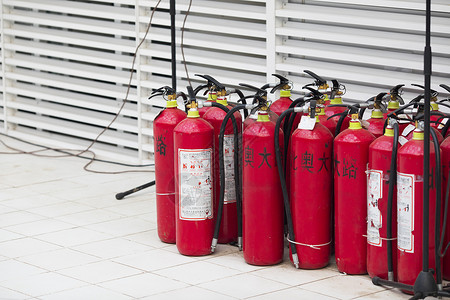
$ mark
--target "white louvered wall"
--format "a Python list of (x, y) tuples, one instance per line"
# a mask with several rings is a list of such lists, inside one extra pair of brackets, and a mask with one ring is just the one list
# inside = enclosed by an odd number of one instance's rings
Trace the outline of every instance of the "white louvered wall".
[[(295, 1), (290, 0), (283, 3), (274, 13), (280, 26), (275, 29), (278, 40), (276, 51), (280, 58), (276, 66), (276, 71), (284, 74), (296, 82), (308, 83), (309, 81), (303, 78), (302, 70), (309, 69), (328, 79), (334, 78), (345, 84), (347, 88), (346, 99), (353, 101), (365, 100), (398, 84), (404, 84), (405, 100), (409, 100), (422, 91), (410, 85), (414, 83), (423, 85), (423, 54), (425, 39), (425, 0), (396, 0), (374, 1), (350, 0), (317, 0)], [(432, 0), (432, 36), (433, 68), (432, 87), (446, 96), (445, 91), (438, 85), (442, 83), (450, 84), (450, 3), (446, 0)]]
[[(259, 86), (274, 78), (269, 74), (277, 72), (293, 80), (296, 92), (300, 92), (301, 86), (313, 80), (302, 72), (307, 68), (327, 79), (336, 78), (347, 86), (346, 98), (352, 101), (362, 101), (399, 83), (407, 84), (404, 100), (408, 100), (420, 91), (410, 86), (411, 83), (423, 84), (424, 12), (424, 1), (388, 0), (370, 2), (359, 0), (319, 0), (291, 1), (234, 0), (230, 1), (193, 0), (184, 35), (184, 50), (190, 77), (194, 86), (204, 82), (193, 74), (209, 74), (225, 84), (234, 87), (243, 82)], [(83, 149), (95, 138), (117, 113), (125, 96), (134, 52), (139, 42), (144, 36), (152, 8), (156, 5), (157, 0), (1, 0), (1, 70), (0, 131), (31, 141), (59, 147)], [(117, 120), (93, 148), (101, 156), (143, 164), (152, 160), (153, 154), (152, 121), (165, 102), (161, 99), (147, 99), (153, 89), (166, 85), (171, 85), (169, 0), (162, 0), (146, 40), (138, 52), (129, 100)], [(433, 0), (433, 74), (432, 87), (445, 95), (439, 84), (444, 83), (450, 85), (450, 4), (445, 0)], [(177, 0), (177, 87), (184, 90), (188, 83), (181, 57), (181, 27), (190, 0)]]

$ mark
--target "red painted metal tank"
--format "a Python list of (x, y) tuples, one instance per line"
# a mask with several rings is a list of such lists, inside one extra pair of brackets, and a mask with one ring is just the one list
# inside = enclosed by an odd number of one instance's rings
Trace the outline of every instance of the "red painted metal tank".
[[(423, 168), (424, 150), (423, 131), (415, 129), (413, 139), (409, 141), (399, 149), (397, 159), (397, 226), (398, 238), (397, 243), (398, 281), (406, 284), (413, 285), (418, 275), (422, 270), (423, 208)], [(430, 165), (429, 214), (430, 212), (429, 241), (429, 267), (434, 269), (436, 265), (434, 253), (435, 249), (434, 234), (434, 222), (436, 199), (436, 193), (434, 173), (435, 171), (435, 150), (433, 144), (430, 144), (430, 155), (429, 159)]]
[(173, 132), (176, 125), (186, 118), (186, 113), (177, 108), (177, 100), (168, 100), (166, 106), (166, 108), (160, 112), (153, 122), (153, 130), (155, 161), (156, 203), (157, 213), (157, 229), (160, 240), (167, 243), (175, 243), (176, 239), (175, 216), (175, 175), (173, 167), (174, 163), (174, 153)]
[[(289, 168), (290, 176), (290, 199), (292, 216), (296, 241), (296, 247), (299, 260), (299, 267), (305, 269), (316, 269), (328, 266), (331, 249), (331, 227), (332, 187), (333, 172), (332, 174), (333, 134), (325, 126), (320, 123), (317, 115), (315, 127), (311, 130), (303, 129), (302, 122), (299, 128), (293, 132), (290, 145), (291, 163)], [(308, 115), (302, 118), (310, 118)]]
[[(224, 141), (225, 178), (225, 185), (224, 204), (218, 242), (221, 243), (230, 243), (237, 240), (237, 216), (236, 197), (234, 179), (234, 142), (233, 127), (231, 119), (227, 123), (225, 130)], [(216, 107), (212, 107), (204, 114), (203, 119), (207, 121), (213, 126), (214, 130), (215, 151), (214, 152), (214, 174), (215, 200), (214, 204), (215, 206), (214, 213), (217, 214), (217, 210), (220, 197), (220, 182), (219, 178), (220, 174), (219, 169), (219, 135), (221, 126), (226, 114), (227, 113), (220, 108)], [(237, 125), (239, 135), (242, 131), (242, 118), (240, 112), (235, 112), (234, 115)], [(233, 108), (227, 104), (226, 98), (219, 97), (216, 102), (223, 105), (229, 109)]]
[[(384, 279), (388, 279), (387, 250), (387, 229), (389, 179), (397, 174), (391, 174), (390, 168), (394, 139), (394, 131), (391, 127), (387, 127), (385, 134), (379, 137), (369, 145), (369, 159), (367, 181), (368, 179), (367, 196), (367, 211), (368, 215), (367, 228), (367, 270), (370, 277), (377, 276)], [(396, 237), (397, 226), (396, 201), (396, 192), (394, 192), (392, 201), (392, 238)], [(395, 238), (392, 242), (392, 251), (394, 278), (396, 275), (396, 250), (397, 246)], [(395, 186), (394, 191), (397, 191)]]
[[(274, 138), (275, 124), (270, 121), (266, 111), (260, 111), (256, 122), (245, 129), (243, 133), (243, 211), (243, 254), (246, 262), (255, 265), (273, 265), (281, 262), (283, 258), (284, 242), (284, 217), (282, 193), (275, 156)], [(280, 140), (284, 139), (280, 129)]]
[(349, 128), (340, 133), (334, 140), (334, 183), (335, 205), (335, 255), (337, 266), (339, 271), (347, 274), (364, 274), (367, 272), (366, 265), (366, 260), (367, 242), (364, 236), (367, 231), (367, 226), (366, 222), (367, 214), (367, 181), (365, 172), (367, 167), (369, 145), (375, 138), (372, 133), (362, 128), (360, 123), (357, 119), (358, 115), (354, 113)]
[(175, 170), (176, 232), (176, 245), (179, 252), (184, 255), (196, 256), (209, 254), (211, 242), (213, 235), (215, 221), (213, 212), (214, 194), (213, 176), (214, 176), (213, 168), (214, 164), (214, 129), (209, 123), (200, 117), (196, 108), (191, 108), (186, 119), (179, 123), (174, 130), (174, 145), (175, 159), (174, 166)]

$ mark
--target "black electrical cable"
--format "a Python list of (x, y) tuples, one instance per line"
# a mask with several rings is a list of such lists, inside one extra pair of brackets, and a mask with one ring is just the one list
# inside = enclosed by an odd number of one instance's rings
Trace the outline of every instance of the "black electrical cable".
[(390, 171), (389, 180), (388, 194), (387, 209), (387, 224), (386, 228), (387, 232), (387, 253), (388, 279), (392, 281), (394, 280), (393, 259), (392, 252), (392, 222), (393, 202), (394, 188), (396, 183), (397, 171), (397, 162), (396, 164), (398, 146), (399, 126), (396, 121), (393, 125), (394, 134), (393, 141), (393, 147), (391, 155)]
[(433, 142), (435, 153), (435, 161), (436, 165), (435, 174), (436, 201), (435, 212), (435, 251), (436, 273), (436, 281), (438, 285), (442, 284), (442, 277), (440, 257), (440, 250), (438, 245), (440, 245), (440, 227), (441, 205), (441, 163), (440, 148), (438, 139), (435, 130), (430, 130)]
[(283, 170), (282, 165), (280, 146), (279, 140), (280, 128), (281, 123), (285, 116), (290, 113), (294, 113), (294, 108), (289, 108), (280, 115), (276, 123), (274, 138), (274, 143), (279, 176), (280, 178), (280, 182), (283, 194), (284, 204), (287, 224), (289, 235), (290, 240), (291, 252), (295, 267), (298, 268), (298, 258), (296, 246), (294, 242), (295, 240), (295, 236), (290, 205), (289, 195), (287, 190), (286, 181)]
[[(153, 164), (138, 164), (140, 165), (133, 164), (129, 164), (112, 161), (95, 158), (88, 157), (71, 153), (68, 151), (71, 149), (62, 149), (54, 148), (39, 144), (31, 142), (0, 132), (0, 135), (16, 140), (23, 143), (42, 148), (46, 150), (58, 152), (65, 154), (68, 156), (72, 156), (94, 161), (123, 166), (128, 167), (150, 167), (155, 165)], [(33, 154), (32, 152), (22, 151), (15, 149), (14, 150), (19, 152), (11, 153), (2, 153), (5, 154)], [(6, 147), (11, 148), (11, 147), (2, 142)], [(71, 151), (78, 151), (80, 150), (74, 149)], [(58, 156), (53, 156), (54, 158), (58, 158)]]
[[(224, 132), (229, 119), (225, 117), (221, 125), (221, 129), (219, 135), (219, 161), (220, 183), (220, 196), (218, 208), (217, 218), (216, 220), (213, 238), (218, 239), (219, 233), (222, 217), (224, 201), (225, 185), (225, 174), (223, 140), (224, 136), (220, 135), (223, 127), (223, 132)], [(238, 130), (236, 120), (233, 114), (229, 114), (232, 121), (234, 134), (234, 148), (235, 146), (234, 157), (235, 181), (236, 201), (237, 203), (241, 202), (240, 199), (240, 195), (239, 168), (239, 141)], [(227, 107), (221, 104), (215, 102), (211, 102), (212, 107), (217, 107), (221, 109), (225, 112), (227, 117), (230, 111)]]

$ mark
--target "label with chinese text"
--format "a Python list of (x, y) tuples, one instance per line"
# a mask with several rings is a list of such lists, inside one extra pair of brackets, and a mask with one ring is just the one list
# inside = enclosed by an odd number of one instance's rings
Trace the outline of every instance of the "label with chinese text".
[(235, 181), (234, 156), (235, 152), (234, 147), (234, 135), (224, 135), (224, 159), (225, 185), (224, 202), (225, 204), (230, 203), (236, 202)]
[(414, 253), (414, 238), (413, 234), (414, 226), (414, 183), (415, 185), (414, 175), (410, 174), (397, 173), (397, 216), (398, 242), (397, 240), (398, 249), (410, 253)]
[(179, 171), (179, 215), (181, 220), (198, 220), (211, 219), (213, 216), (213, 208), (212, 204), (213, 200), (212, 169), (212, 149), (178, 149)]
[(368, 216), (367, 235), (367, 240), (370, 245), (382, 247), (382, 241), (380, 235), (380, 229), (382, 226), (382, 216), (379, 207), (379, 201), (382, 196), (382, 186), (383, 172), (378, 170), (369, 170), (367, 173), (367, 212)]

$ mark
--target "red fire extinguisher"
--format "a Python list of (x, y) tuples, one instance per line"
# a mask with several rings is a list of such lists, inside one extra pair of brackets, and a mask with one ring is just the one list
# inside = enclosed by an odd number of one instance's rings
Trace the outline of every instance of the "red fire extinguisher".
[(334, 141), (334, 183), (335, 205), (335, 254), (338, 271), (349, 274), (364, 274), (367, 272), (366, 265), (366, 238), (363, 236), (366, 234), (367, 200), (367, 185), (365, 173), (368, 161), (368, 151), (370, 143), (375, 139), (373, 134), (362, 128), (358, 118), (358, 114), (352, 114), (352, 119), (350, 122), (349, 128), (337, 135)]
[(214, 177), (214, 128), (206, 121), (199, 116), (197, 105), (192, 88), (188, 87), (190, 99), (190, 108), (186, 119), (180, 122), (174, 129), (174, 147), (175, 189), (176, 243), (178, 251), (182, 254), (191, 256), (206, 255), (210, 253), (210, 243), (213, 235), (214, 225)]
[(330, 96), (330, 92), (328, 92), (329, 85), (328, 85), (327, 81), (320, 76), (313, 72), (309, 70), (304, 70), (304, 72), (314, 78), (315, 80), (313, 83), (303, 86), (303, 89), (307, 87), (314, 86), (316, 86), (318, 91), (319, 92), (324, 95), (323, 101), (324, 99), (325, 103), (326, 107), (329, 103)]
[[(404, 84), (400, 84), (392, 87), (389, 93), (390, 97), (390, 98), (388, 102), (387, 112), (383, 114), (383, 116), (386, 120), (388, 114), (391, 113), (400, 108), (400, 105), (404, 105), (404, 101), (401, 96), (402, 92), (401, 88), (405, 85)], [(402, 129), (400, 125), (400, 134), (402, 130)]]
[(176, 125), (186, 118), (186, 113), (177, 108), (177, 95), (186, 96), (182, 93), (177, 94), (172, 88), (166, 86), (154, 91), (149, 99), (159, 95), (167, 97), (166, 108), (159, 113), (155, 118), (153, 122), (154, 153), (155, 167), (156, 195), (157, 221), (158, 235), (161, 241), (168, 243), (175, 243), (176, 239), (175, 235), (176, 231), (175, 226), (175, 192), (173, 162), (174, 153), (173, 138), (173, 132)]
[[(438, 128), (440, 123), (439, 120), (443, 114), (439, 114), (439, 106), (437, 97), (439, 94), (436, 90), (430, 89), (431, 96), (430, 99), (431, 112), (430, 117), (430, 126), (437, 129)], [(417, 84), (411, 84), (414, 86), (421, 88), (425, 90), (425, 86)]]
[(290, 176), (290, 199), (295, 239), (290, 245), (295, 244), (299, 260), (299, 267), (305, 269), (316, 269), (328, 266), (330, 254), (331, 232), (332, 176), (333, 135), (330, 130), (320, 123), (319, 118), (316, 114), (321, 109), (315, 106), (315, 101), (311, 101), (310, 116), (303, 116), (298, 127), (291, 136), (290, 151), (291, 163), (289, 168)]
[(256, 93), (252, 96), (253, 98), (253, 104), (259, 103), (259, 105), (251, 110), (249, 115), (245, 119), (243, 123), (243, 131), (250, 125), (256, 122), (258, 118), (258, 113), (261, 107), (268, 112), (270, 120), (274, 123), (278, 120), (278, 115), (269, 109), (270, 104), (267, 99), (267, 93), (266, 88), (273, 86), (272, 84), (266, 84), (260, 88), (244, 83), (240, 83), (239, 85), (252, 90)]
[(393, 127), (389, 124), (386, 128), (384, 135), (379, 137), (369, 145), (369, 161), (367, 175), (367, 270), (370, 277), (378, 277), (384, 279), (394, 280), (396, 273), (396, 222), (397, 218), (396, 209), (396, 164), (399, 131), (397, 122), (392, 120)]
[(283, 111), (287, 110), (292, 103), (291, 96), (292, 83), (285, 77), (282, 76), (278, 74), (271, 74), (276, 77), (280, 80), (280, 83), (275, 86), (274, 86), (270, 92), (272, 94), (279, 89), (280, 91), (280, 98), (273, 102), (270, 106), (270, 110), (280, 116)]
[(371, 113), (371, 118), (370, 118), (364, 121), (368, 123), (368, 125), (367, 129), (377, 138), (383, 135), (385, 120), (383, 117), (382, 106), (383, 108), (383, 102), (382, 104), (383, 97), (388, 93), (379, 93), (378, 95), (374, 97), (373, 108), (374, 108)]
[[(398, 278), (398, 282), (413, 285), (418, 275), (422, 270), (422, 263), (423, 215), (422, 209), (423, 205), (423, 184), (424, 134), (420, 122), (414, 132), (413, 138), (401, 147), (398, 152), (397, 165), (397, 230), (398, 238), (397, 242)], [(436, 211), (436, 197), (435, 148), (431, 143), (429, 160), (430, 168), (429, 211), (430, 217), (429, 236), (434, 238), (435, 234), (434, 218)], [(435, 239), (430, 238), (428, 247), (429, 257), (429, 268), (436, 268), (435, 251)]]
[[(243, 223), (243, 252), (245, 261), (250, 264), (257, 265), (272, 265), (281, 262), (283, 258), (284, 223), (283, 218), (283, 203), (277, 165), (275, 159), (274, 139), (275, 125), (269, 118), (267, 110), (260, 110), (256, 122), (248, 126), (243, 133), (243, 197), (242, 201)], [(282, 141), (282, 132), (280, 140)]]
[[(328, 118), (332, 117), (337, 123), (339, 119), (339, 114), (343, 113), (347, 110), (346, 105), (343, 105), (342, 97), (345, 93), (345, 86), (334, 79), (332, 80), (333, 86), (330, 95), (328, 105), (325, 101), (325, 114)], [(350, 121), (350, 117), (344, 118), (341, 126), (342, 130), (347, 129)]]
[[(224, 149), (225, 171), (225, 185), (224, 204), (218, 241), (220, 243), (229, 243), (237, 241), (237, 206), (234, 179), (235, 175), (234, 166), (234, 131), (232, 121), (228, 120), (224, 134)], [(214, 127), (215, 144), (214, 163), (214, 178), (217, 178), (214, 183), (215, 189), (215, 208), (214, 212), (217, 214), (218, 203), (220, 196), (219, 167), (219, 135), (221, 126), (227, 112), (220, 108), (212, 106), (202, 117)], [(227, 102), (225, 86), (215, 80), (214, 84), (217, 88), (217, 103), (231, 109)], [(235, 112), (234, 116), (237, 126), (237, 134), (242, 133), (242, 118), (240, 112)]]
[[(443, 178), (442, 183), (442, 195), (446, 195), (446, 191), (449, 178), (450, 162), (450, 138), (447, 137), (440, 145), (442, 156), (441, 155), (442, 175)], [(443, 273), (443, 277), (446, 281), (450, 279), (450, 255), (448, 249), (443, 257), (443, 265), (442, 269)], [(443, 250), (445, 250), (446, 246), (450, 241), (450, 224), (448, 211), (449, 210), (447, 206), (447, 217), (445, 223), (442, 225), (446, 226), (445, 228), (445, 236), (443, 246)]]

